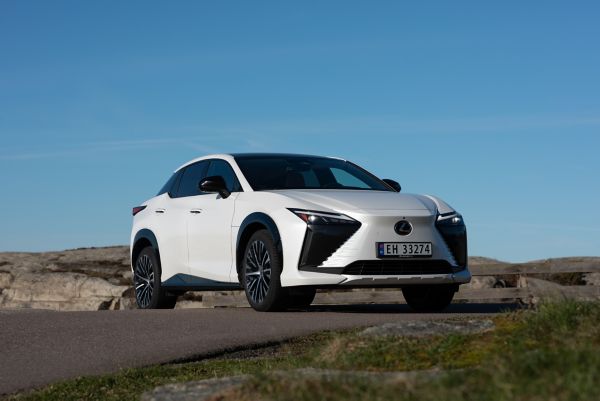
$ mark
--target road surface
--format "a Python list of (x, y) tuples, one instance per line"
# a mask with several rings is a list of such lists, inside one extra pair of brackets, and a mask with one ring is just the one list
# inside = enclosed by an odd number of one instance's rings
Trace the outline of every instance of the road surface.
[(378, 305), (315, 307), (303, 312), (259, 313), (247, 308), (217, 309), (147, 310), (78, 312), (60, 312), (33, 310), (0, 310), (0, 395), (43, 386), (56, 381), (82, 376), (115, 372), (122, 368), (136, 367), (179, 360), (193, 360), (231, 350), (271, 343), (324, 330), (342, 329), (398, 321), (447, 318), (465, 314), (472, 315), (497, 313), (508, 307), (504, 305), (481, 304), (457, 304), (448, 309), (448, 314), (412, 314), (405, 305)]

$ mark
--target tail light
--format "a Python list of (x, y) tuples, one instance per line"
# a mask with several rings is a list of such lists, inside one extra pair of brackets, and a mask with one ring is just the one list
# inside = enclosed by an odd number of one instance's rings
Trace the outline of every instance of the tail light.
[(132, 215), (134, 216), (145, 209), (147, 207), (145, 206), (135, 206), (137, 207), (133, 207), (132, 211)]

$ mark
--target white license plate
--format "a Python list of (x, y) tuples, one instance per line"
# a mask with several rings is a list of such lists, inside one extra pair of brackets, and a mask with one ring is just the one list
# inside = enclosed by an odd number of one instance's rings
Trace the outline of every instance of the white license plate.
[(377, 257), (428, 257), (432, 256), (432, 244), (429, 242), (379, 242), (377, 245)]

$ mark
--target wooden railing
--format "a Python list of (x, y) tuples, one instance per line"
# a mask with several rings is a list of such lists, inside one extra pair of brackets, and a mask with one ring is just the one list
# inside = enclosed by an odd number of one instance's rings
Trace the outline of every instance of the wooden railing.
[(592, 261), (584, 259), (580, 261), (571, 261), (563, 264), (558, 260), (551, 260), (547, 262), (533, 262), (522, 264), (497, 264), (477, 265), (470, 268), (473, 277), (491, 276), (504, 278), (512, 277), (517, 287), (473, 289), (463, 285), (454, 299), (472, 301), (495, 300), (516, 300), (527, 303), (535, 302), (540, 299), (557, 297), (561, 298), (592, 299), (600, 298), (600, 286), (588, 285), (562, 285), (556, 282), (556, 276), (577, 273), (600, 273), (600, 264), (596, 261)]
[[(562, 285), (548, 279), (547, 275), (551, 275), (575, 273), (600, 273), (600, 262), (584, 260), (578, 261), (571, 261), (565, 264), (555, 260), (517, 264), (495, 263), (471, 266), (470, 270), (474, 278), (485, 276), (492, 276), (497, 278), (501, 288), (474, 288), (470, 286), (463, 285), (455, 296), (455, 301), (472, 302), (510, 302), (535, 303), (542, 299), (551, 298), (600, 299), (600, 285)], [(331, 304), (404, 303), (404, 299), (399, 289), (356, 289), (342, 291), (338, 290), (326, 291), (319, 291), (315, 299), (314, 304), (326, 305)], [(225, 292), (207, 292), (202, 295), (202, 305), (206, 307), (228, 307), (247, 306), (247, 302), (243, 293), (239, 291), (229, 291)], [(507, 282), (515, 284), (516, 286), (501, 287)]]

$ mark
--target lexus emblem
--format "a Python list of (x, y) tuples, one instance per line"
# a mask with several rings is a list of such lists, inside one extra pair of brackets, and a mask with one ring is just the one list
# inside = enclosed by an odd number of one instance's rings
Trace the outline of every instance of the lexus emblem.
[(409, 222), (405, 220), (401, 220), (395, 224), (394, 229), (396, 233), (402, 236), (406, 236), (410, 234), (411, 233), (413, 228), (410, 222)]

